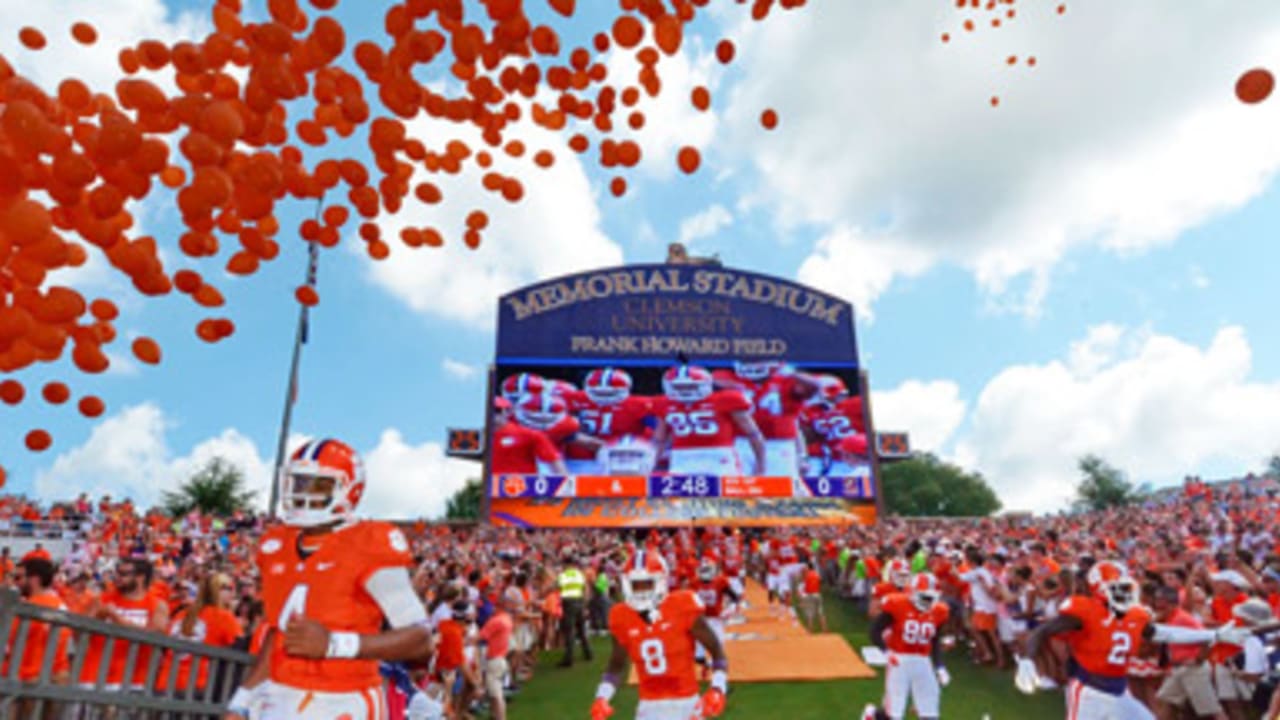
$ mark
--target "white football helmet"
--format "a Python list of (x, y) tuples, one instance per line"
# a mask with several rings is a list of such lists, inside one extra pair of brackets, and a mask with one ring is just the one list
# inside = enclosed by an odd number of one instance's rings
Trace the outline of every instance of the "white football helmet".
[(517, 421), (526, 427), (545, 431), (553, 427), (567, 416), (567, 406), (563, 399), (557, 395), (543, 392), (526, 395), (521, 398), (515, 409)]
[(1104, 560), (1092, 565), (1087, 576), (1088, 586), (1094, 594), (1105, 602), (1111, 611), (1117, 615), (1123, 615), (1139, 603), (1139, 587), (1123, 564), (1108, 560)]
[(897, 587), (905, 589), (911, 580), (911, 574), (910, 567), (906, 560), (901, 558), (895, 558), (889, 562), (885, 568), (883, 579)]
[(613, 368), (602, 368), (594, 370), (587, 376), (584, 386), (585, 393), (596, 405), (605, 406), (617, 404), (623, 401), (630, 395), (632, 388), (632, 379), (626, 371)]
[(713, 391), (713, 378), (710, 372), (700, 366), (680, 365), (670, 369), (663, 375), (663, 389), (666, 396), (671, 399), (680, 402), (698, 402), (710, 396)]
[(922, 573), (911, 579), (909, 586), (909, 595), (913, 605), (922, 612), (926, 612), (936, 604), (940, 596), (936, 579), (931, 573)]
[(519, 373), (508, 377), (501, 383), (501, 396), (514, 405), (525, 395), (543, 392), (547, 382), (540, 376), (532, 373)]
[(667, 564), (660, 555), (641, 548), (630, 558), (626, 569), (620, 578), (624, 599), (628, 605), (639, 612), (650, 612), (657, 609), (668, 593), (668, 573)]
[(319, 439), (305, 443), (295, 451), (282, 469), (279, 481), (282, 518), (286, 524), (298, 527), (315, 527), (336, 522), (345, 522), (353, 516), (365, 489), (365, 476), (362, 462), (358, 454), (347, 444), (333, 439)]

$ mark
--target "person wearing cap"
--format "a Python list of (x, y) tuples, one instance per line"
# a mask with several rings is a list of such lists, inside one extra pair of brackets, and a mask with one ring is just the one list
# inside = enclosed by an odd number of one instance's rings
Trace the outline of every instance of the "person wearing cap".
[(1250, 588), (1250, 584), (1241, 573), (1233, 569), (1225, 569), (1210, 575), (1212, 590), (1212, 598), (1210, 603), (1212, 620), (1217, 626), (1232, 621), (1232, 610), (1235, 606), (1244, 602), (1248, 597), (1246, 593)]
[[(1267, 650), (1260, 638), (1255, 634), (1248, 636), (1242, 645), (1220, 642), (1212, 646), (1209, 657), (1213, 681), (1219, 698), (1229, 716), (1234, 720), (1246, 718), (1256, 685), (1268, 669)], [(1264, 600), (1251, 598), (1233, 606), (1230, 625), (1234, 627), (1255, 628), (1268, 624), (1273, 618), (1270, 608)]]

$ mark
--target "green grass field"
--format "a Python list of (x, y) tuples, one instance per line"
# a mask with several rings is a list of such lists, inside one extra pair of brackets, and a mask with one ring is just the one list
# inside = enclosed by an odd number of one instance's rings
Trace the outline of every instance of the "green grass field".
[[(868, 702), (878, 702), (883, 690), (882, 676), (869, 680), (798, 683), (747, 683), (732, 685), (725, 720), (823, 720), (856, 718)], [(1041, 693), (1028, 698), (1014, 690), (1012, 673), (976, 668), (958, 651), (946, 662), (953, 681), (944, 691), (940, 717), (958, 720), (980, 720), (987, 714), (992, 720), (1047, 719), (1063, 717), (1064, 707), (1061, 692)], [(578, 662), (570, 669), (555, 668), (560, 653), (543, 654), (535, 679), (523, 688), (508, 709), (512, 720), (586, 720), (608, 649), (608, 638), (596, 638), (593, 645), (596, 653), (593, 663)], [(830, 630), (844, 635), (855, 649), (867, 643), (867, 623), (848, 602), (829, 596), (826, 602)], [(615, 720), (632, 719), (637, 696), (634, 687), (621, 688), (614, 700)]]

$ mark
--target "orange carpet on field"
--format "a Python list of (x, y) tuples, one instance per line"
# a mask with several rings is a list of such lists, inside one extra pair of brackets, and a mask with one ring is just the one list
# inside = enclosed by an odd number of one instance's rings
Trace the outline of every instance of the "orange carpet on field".
[[(725, 628), (726, 638), (725, 647), (729, 662), (730, 682), (774, 682), (872, 678), (876, 676), (874, 671), (864, 663), (856, 651), (838, 634), (810, 634), (791, 613), (785, 615), (769, 611), (766, 591), (753, 581), (748, 581), (746, 596), (748, 607), (744, 613), (745, 622), (729, 623)], [(629, 682), (637, 685), (638, 677), (632, 666)]]

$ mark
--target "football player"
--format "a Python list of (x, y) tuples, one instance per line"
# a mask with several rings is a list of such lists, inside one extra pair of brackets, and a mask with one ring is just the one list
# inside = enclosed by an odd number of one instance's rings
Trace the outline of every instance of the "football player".
[(495, 398), (493, 445), (490, 457), (491, 472), (494, 476), (505, 474), (538, 474), (541, 468), (546, 468), (556, 475), (567, 474), (561, 453), (542, 431), (522, 426), (513, 420), (513, 407), (504, 397)]
[(265, 622), (270, 624), (257, 662), (229, 701), (229, 718), (249, 718), (250, 707), (255, 707), (254, 720), (315, 719), (381, 720), (387, 713), (378, 661), (416, 661), (431, 657), (432, 637), (423, 603), (414, 590), (408, 570), (413, 561), (408, 542), (399, 529), (387, 523), (355, 520), (353, 516), (366, 487), (361, 458), (347, 445), (334, 439), (309, 441), (293, 453), (281, 474), (281, 512), (284, 522), (265, 531), (259, 545), (257, 562), (262, 584)]
[(590, 372), (585, 379), (584, 388), (571, 402), (571, 409), (581, 424), (583, 433), (601, 441), (604, 446), (594, 453), (589, 446), (575, 444), (569, 448), (569, 467), (576, 474), (648, 474), (652, 469), (655, 454), (648, 442), (653, 430), (652, 405), (650, 398), (632, 394), (633, 380), (626, 371), (613, 368), (600, 368)]
[[(707, 623), (723, 645), (725, 628), (724, 624), (727, 607), (739, 601), (742, 597), (733, 590), (727, 577), (721, 573), (715, 561), (710, 557), (704, 557), (699, 565), (691, 587), (704, 608)], [(698, 644), (695, 658), (699, 663), (709, 664), (709, 659), (704, 645)]]
[[(707, 622), (702, 604), (694, 593), (686, 591), (667, 592), (667, 567), (660, 558), (643, 550), (632, 557), (621, 579), (625, 602), (614, 606), (610, 611), (609, 627), (612, 637), (612, 651), (591, 709), (591, 720), (606, 720), (614, 713), (610, 703), (618, 686), (625, 680), (628, 661), (636, 664), (639, 680), (639, 700), (635, 720), (686, 720), (719, 716), (723, 712), (728, 685), (728, 662), (721, 643)], [(696, 644), (704, 645), (711, 654), (713, 671), (709, 689), (700, 697), (694, 657)]]
[[(819, 390), (820, 382), (816, 377), (796, 371), (784, 363), (767, 362), (736, 362), (732, 375), (719, 370), (713, 374), (717, 386), (740, 390), (754, 406), (753, 418), (765, 439), (766, 459), (760, 474), (771, 476), (799, 478), (800, 472), (800, 455), (804, 446), (799, 420), (799, 416), (805, 405)], [(744, 459), (749, 457), (749, 445), (743, 440), (738, 452)]]
[(1182, 644), (1211, 644), (1219, 642), (1242, 645), (1251, 633), (1249, 629), (1229, 626), (1215, 630), (1200, 630), (1155, 623), (1150, 611), (1138, 603), (1138, 586), (1124, 565), (1113, 561), (1101, 561), (1091, 567), (1086, 578), (1090, 594), (1073, 596), (1064, 601), (1057, 616), (1033, 630), (1026, 640), (1026, 657), (1019, 657), (1015, 684), (1023, 693), (1034, 693), (1040, 682), (1034, 661), (1048, 638), (1058, 636), (1066, 642), (1069, 652), (1068, 669), (1070, 678), (1066, 690), (1067, 716), (1076, 720), (1136, 720), (1155, 717), (1128, 691), (1127, 682), (1130, 660), (1143, 641)]
[(540, 431), (546, 436), (563, 456), (571, 446), (580, 445), (587, 447), (593, 456), (603, 444), (599, 439), (580, 433), (581, 426), (578, 420), (568, 413), (568, 403), (561, 395), (551, 392), (539, 392), (523, 396), (515, 408), (515, 418), (522, 426)]
[(865, 434), (865, 421), (861, 396), (851, 396), (844, 382), (838, 376), (829, 375), (820, 377), (821, 388), (803, 414), (809, 437), (809, 467), (805, 474), (839, 477), (854, 476), (854, 468), (848, 464), (846, 456), (851, 446), (843, 443), (850, 437)]
[(905, 715), (909, 697), (920, 720), (935, 720), (939, 717), (940, 689), (949, 683), (950, 677), (942, 663), (938, 631), (948, 619), (950, 609), (941, 600), (937, 582), (931, 574), (921, 573), (910, 580), (908, 591), (889, 594), (882, 603), (882, 611), (872, 622), (870, 636), (873, 643), (887, 654), (883, 708), (868, 705), (863, 715), (864, 720), (901, 720)]
[(751, 406), (741, 392), (734, 390), (715, 391), (711, 374), (703, 367), (683, 365), (669, 369), (663, 376), (664, 397), (654, 398), (654, 411), (659, 421), (653, 444), (661, 449), (670, 446), (669, 472), (673, 474), (709, 474), (721, 476), (741, 475), (743, 471), (734, 447), (735, 433), (745, 436), (751, 445), (755, 469), (764, 467), (766, 453), (764, 439), (751, 414)]
[(895, 558), (888, 563), (883, 573), (883, 579), (872, 588), (868, 616), (874, 618), (880, 614), (884, 600), (892, 594), (903, 592), (911, 581), (912, 576), (909, 563), (904, 558)]

